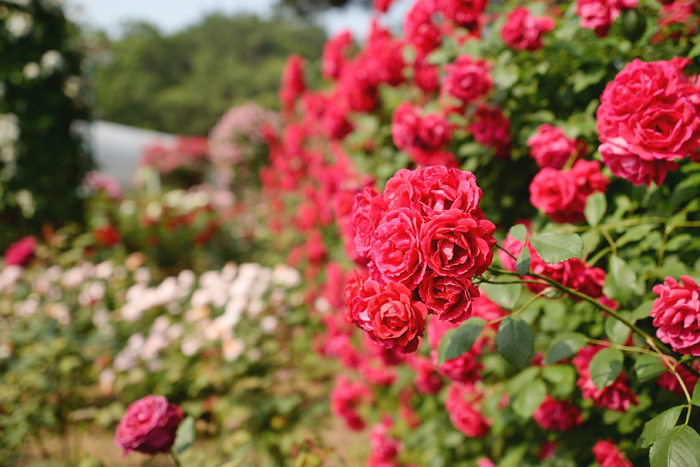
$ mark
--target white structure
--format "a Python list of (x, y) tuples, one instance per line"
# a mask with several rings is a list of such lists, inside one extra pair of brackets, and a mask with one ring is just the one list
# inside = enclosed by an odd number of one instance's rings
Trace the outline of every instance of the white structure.
[(95, 120), (91, 125), (88, 139), (91, 147), (94, 160), (100, 171), (116, 178), (124, 186), (130, 186), (137, 167), (137, 162), (146, 147), (155, 143), (168, 144), (174, 142), (175, 136), (170, 134), (147, 130), (99, 120)]

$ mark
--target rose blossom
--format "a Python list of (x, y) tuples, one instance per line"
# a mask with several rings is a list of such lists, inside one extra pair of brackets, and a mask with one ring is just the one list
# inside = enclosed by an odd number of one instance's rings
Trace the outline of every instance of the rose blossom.
[(445, 406), (447, 412), (453, 425), (467, 437), (477, 438), (485, 436), (489, 430), (491, 422), (487, 419), (479, 412), (478, 407), (483, 396), (470, 384), (453, 384), (448, 391)]
[(421, 196), (419, 189), (422, 177), (422, 173), (421, 169), (410, 170), (408, 169), (401, 169), (392, 177), (388, 180), (384, 190), (383, 197), (388, 209), (396, 209), (401, 207), (416, 208)]
[(371, 391), (364, 383), (352, 383), (342, 375), (337, 377), (334, 388), (330, 394), (331, 410), (334, 415), (343, 418), (349, 428), (353, 430), (362, 430), (365, 426), (365, 421), (357, 411), (357, 408), (362, 402), (367, 401), (371, 398)]
[(353, 42), (351, 33), (348, 31), (341, 31), (326, 42), (323, 49), (322, 68), (322, 72), (325, 77), (332, 81), (336, 80), (340, 76), (342, 68), (346, 60), (346, 54)]
[(580, 376), (576, 383), (582, 393), (584, 399), (591, 400), (595, 406), (617, 411), (621, 412), (625, 412), (629, 409), (631, 405), (638, 405), (638, 397), (626, 386), (627, 378), (624, 372), (620, 373), (613, 384), (601, 390), (596, 387), (591, 378), (589, 369), (589, 365), (594, 355), (605, 347), (599, 346), (587, 345), (572, 359), (572, 363), (577, 370)]
[(545, 430), (567, 432), (571, 430), (582, 423), (582, 417), (581, 410), (570, 402), (557, 400), (548, 395), (542, 403), (534, 413), (533, 418), (537, 424)]
[(353, 208), (353, 212), (352, 216), (355, 229), (355, 247), (359, 255), (363, 257), (367, 257), (370, 251), (372, 241), (375, 231), (381, 220), (386, 210), (386, 204), (383, 196), (378, 194), (374, 188), (370, 187), (365, 187), (363, 191), (357, 195)]
[(413, 355), (408, 360), (408, 366), (416, 372), (414, 383), (419, 392), (425, 395), (432, 394), (436, 394), (443, 388), (443, 381), (439, 374), (436, 370), (431, 359), (420, 355)]
[[(606, 87), (601, 97), (601, 104), (597, 111), (597, 125), (603, 158), (616, 175), (626, 178), (636, 184), (656, 182), (661, 184), (667, 171), (677, 168), (676, 162), (694, 153), (700, 146), (700, 122), (697, 111), (698, 91), (682, 72), (689, 61), (678, 57), (668, 61), (644, 62), (637, 59), (629, 63)], [(632, 155), (637, 156), (641, 161), (635, 160)]]
[(490, 74), (491, 66), (487, 60), (473, 60), (469, 55), (459, 55), (453, 63), (445, 65), (447, 75), (442, 91), (460, 99), (466, 104), (470, 103), (489, 92), (493, 86), (493, 81)]
[(654, 318), (653, 324), (657, 328), (657, 336), (661, 341), (670, 345), (674, 351), (684, 354), (700, 356), (700, 288), (694, 280), (687, 276), (681, 276), (681, 283), (668, 276), (662, 284), (654, 286), (653, 291), (659, 297), (654, 301), (650, 317)]
[(128, 454), (135, 451), (147, 454), (168, 453), (174, 443), (178, 426), (184, 418), (182, 410), (174, 404), (169, 404), (166, 398), (162, 396), (149, 395), (129, 405), (115, 432), (115, 444), (123, 450), (123, 454)]
[(404, 285), (412, 290), (421, 282), (426, 271), (426, 266), (420, 246), (419, 233), (423, 223), (423, 218), (416, 211), (408, 208), (401, 208), (390, 212), (384, 217), (375, 230), (372, 242), (372, 257), (377, 268), (381, 273), (386, 282), (394, 281)]
[(610, 441), (600, 440), (591, 448), (597, 462), (603, 467), (633, 467), (633, 465), (619, 449), (619, 448)]
[(386, 13), (393, 2), (395, 0), (373, 0), (373, 8), (383, 13)]
[(5, 266), (20, 266), (27, 262), (33, 253), (38, 243), (35, 237), (31, 236), (27, 236), (10, 245), (5, 252), (4, 257)]
[(600, 164), (595, 161), (578, 160), (570, 170), (561, 171), (548, 167), (543, 168), (534, 178), (530, 186), (531, 204), (541, 210), (555, 222), (564, 223), (573, 223), (585, 221), (584, 210), (588, 196), (595, 192), (606, 192), (608, 179), (600, 173)]
[(542, 41), (543, 34), (554, 29), (555, 25), (553, 20), (547, 17), (536, 18), (524, 7), (518, 6), (508, 14), (508, 18), (501, 32), (504, 42), (510, 47), (516, 50), (523, 51), (521, 50), (535, 51), (539, 49), (543, 46)]
[(429, 63), (425, 60), (417, 59), (414, 65), (415, 74), (414, 77), (415, 84), (425, 93), (432, 93), (437, 91), (439, 87), (438, 66)]
[(419, 192), (419, 199), (418, 204), (424, 216), (428, 216), (452, 209), (458, 209), (466, 213), (477, 214), (478, 206), (482, 196), (482, 190), (476, 185), (476, 178), (472, 173), (442, 166), (425, 167), (421, 172), (420, 178), (416, 179), (415, 185)]
[(490, 266), (493, 256), (492, 249), (496, 242), (493, 236), (495, 225), (487, 220), (474, 217), (458, 209), (449, 209), (434, 217), (422, 227), (420, 236), (422, 240), (422, 248), (425, 255), (428, 267), (440, 275), (458, 277), (467, 277), (481, 274)]
[(536, 129), (536, 133), (527, 140), (527, 146), (530, 147), (530, 155), (536, 162), (539, 167), (551, 167), (555, 169), (562, 169), (575, 151), (575, 141), (568, 139), (563, 130), (548, 124), (542, 124)]
[(427, 335), (431, 350), (431, 357), (434, 367), (437, 367), (438, 373), (454, 381), (464, 383), (471, 383), (482, 379), (481, 371), (483, 370), (483, 366), (477, 359), (481, 354), (481, 346), (484, 340), (479, 339), (469, 351), (458, 357), (448, 360), (438, 367), (438, 354), (437, 350), (442, 339), (447, 332), (451, 329), (455, 329), (457, 325), (434, 318), (429, 318), (427, 328)]
[(293, 54), (289, 56), (285, 64), (282, 76), (282, 81), (279, 92), (279, 98), (284, 112), (287, 113), (291, 112), (298, 97), (306, 90), (306, 86), (303, 74), (304, 60), (300, 55)]
[[(670, 371), (666, 371), (660, 375), (657, 382), (662, 389), (672, 392), (680, 397), (684, 397), (684, 391), (677, 377)], [(684, 384), (688, 392), (692, 394), (699, 378), (693, 374), (683, 365), (675, 365), (675, 370), (683, 381)], [(700, 365), (697, 361), (693, 361), (693, 366), (696, 370), (700, 370)], [(665, 360), (664, 364), (668, 369), (669, 365)]]
[(417, 348), (420, 338), (423, 334), (425, 326), (425, 321), (428, 311), (423, 303), (416, 301), (412, 301), (412, 294), (410, 290), (401, 284), (391, 282), (367, 299), (367, 315), (372, 328), (369, 334), (375, 341), (388, 348), (396, 348), (405, 353), (414, 352)]
[(484, 146), (496, 148), (496, 156), (498, 157), (501, 150), (509, 145), (510, 135), (510, 121), (502, 112), (498, 106), (490, 106), (486, 104), (480, 104), (472, 116), (472, 121), (469, 126), (469, 130), (476, 141)]
[(577, 13), (580, 17), (581, 28), (594, 30), (595, 34), (601, 37), (606, 36), (610, 28), (623, 9), (636, 8), (638, 0), (577, 0)]
[(436, 48), (441, 42), (442, 38), (439, 28), (431, 22), (432, 15), (436, 10), (436, 0), (418, 0), (405, 16), (403, 27), (404, 35), (408, 41), (414, 45), (417, 49), (419, 58), (423, 58)]
[(488, 0), (438, 0), (438, 4), (445, 17), (453, 21), (458, 27), (462, 27), (472, 32), (477, 33), (484, 21), (484, 13), (488, 4)]
[(474, 298), (479, 296), (479, 290), (469, 280), (445, 276), (441, 276), (430, 271), (425, 276), (420, 284), (419, 290), (421, 299), (427, 307), (438, 319), (452, 322), (453, 323), (460, 323), (471, 317), (472, 303)]

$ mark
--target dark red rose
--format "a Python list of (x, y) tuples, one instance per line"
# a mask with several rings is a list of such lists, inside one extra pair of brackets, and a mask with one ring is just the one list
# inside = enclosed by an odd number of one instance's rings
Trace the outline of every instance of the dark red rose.
[(571, 430), (582, 423), (582, 414), (580, 409), (568, 401), (561, 401), (553, 398), (547, 395), (542, 403), (538, 408), (533, 415), (535, 422), (545, 430), (567, 432)]
[(419, 290), (421, 298), (427, 307), (438, 319), (452, 322), (453, 323), (460, 323), (471, 317), (472, 303), (474, 298), (479, 296), (479, 291), (469, 280), (445, 276), (441, 276), (429, 271), (425, 276), (420, 284)]
[(501, 32), (504, 42), (510, 47), (516, 50), (523, 51), (521, 50), (535, 51), (539, 49), (543, 46), (542, 41), (543, 34), (554, 29), (555, 25), (553, 19), (546, 17), (536, 18), (524, 7), (518, 6), (508, 14), (507, 20)]
[(491, 66), (486, 60), (473, 60), (469, 55), (461, 55), (456, 58), (454, 62), (445, 66), (447, 74), (443, 88), (444, 92), (460, 99), (465, 103), (470, 103), (489, 92), (493, 86), (493, 81), (490, 74)]

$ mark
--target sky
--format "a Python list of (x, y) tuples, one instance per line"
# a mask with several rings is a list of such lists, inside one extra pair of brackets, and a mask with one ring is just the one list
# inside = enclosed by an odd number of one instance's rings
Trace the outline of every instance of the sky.
[[(71, 14), (79, 23), (90, 27), (104, 29), (113, 36), (118, 36), (121, 24), (130, 20), (144, 20), (154, 24), (167, 33), (177, 31), (197, 22), (200, 18), (208, 13), (219, 11), (228, 14), (240, 12), (254, 13), (264, 17), (269, 13), (276, 0), (99, 0), (67, 0), (67, 4), (71, 10)], [(358, 7), (350, 7), (340, 10), (333, 10), (322, 15), (319, 21), (330, 34), (349, 28), (357, 38), (364, 38), (368, 30), (372, 15), (371, 12)], [(400, 0), (392, 8), (387, 16), (388, 23), (398, 27), (401, 18), (410, 4), (412, 0)]]

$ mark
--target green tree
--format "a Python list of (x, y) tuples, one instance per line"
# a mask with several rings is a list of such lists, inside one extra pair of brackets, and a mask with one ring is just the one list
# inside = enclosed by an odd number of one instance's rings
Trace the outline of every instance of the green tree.
[(107, 42), (95, 61), (94, 86), (99, 117), (114, 122), (179, 134), (206, 134), (222, 114), (231, 107), (250, 100), (271, 108), (278, 108), (277, 94), (283, 65), (289, 53), (298, 53), (312, 61), (321, 57), (325, 34), (320, 27), (279, 18), (264, 20), (254, 16), (240, 15), (228, 17), (218, 13), (206, 17), (198, 24), (176, 34), (164, 35), (151, 25), (140, 23), (130, 25), (123, 38), (112, 43)]

